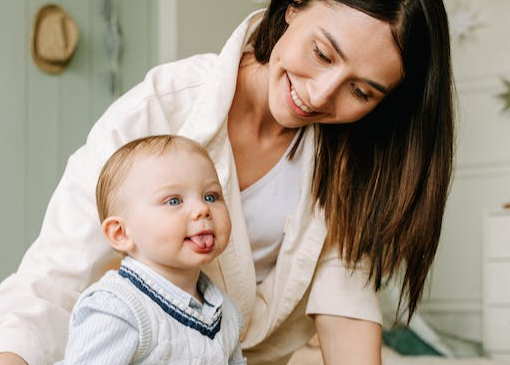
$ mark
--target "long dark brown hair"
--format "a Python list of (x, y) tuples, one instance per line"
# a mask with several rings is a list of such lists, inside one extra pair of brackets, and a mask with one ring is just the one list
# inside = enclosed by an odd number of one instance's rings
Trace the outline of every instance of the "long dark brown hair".
[(328, 231), (326, 243), (338, 245), (340, 257), (353, 267), (367, 257), (370, 261), (369, 279), (378, 291), (393, 277), (399, 277), (402, 284), (397, 318), (404, 302), (409, 322), (423, 292), (424, 286), (437, 249), (452, 170), (453, 158), (454, 123), (453, 101), (454, 91), (451, 68), (449, 34), (447, 16), (441, 0), (272, 0), (252, 40), (255, 56), (260, 63), (267, 63), (274, 46), (286, 29), (285, 12), (288, 6), (303, 8), (313, 1), (324, 1), (329, 4), (342, 3), (390, 24), (395, 41), (400, 50), (404, 68), (404, 79), (372, 112), (353, 124), (316, 125), (316, 154), (312, 193), (319, 207), (324, 209)]

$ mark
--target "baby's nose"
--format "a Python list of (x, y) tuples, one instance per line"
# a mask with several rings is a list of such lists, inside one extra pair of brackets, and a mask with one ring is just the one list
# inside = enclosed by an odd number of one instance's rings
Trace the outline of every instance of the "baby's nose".
[(193, 207), (192, 215), (193, 219), (198, 219), (205, 218), (209, 219), (211, 216), (211, 212), (208, 204), (202, 201), (197, 201)]

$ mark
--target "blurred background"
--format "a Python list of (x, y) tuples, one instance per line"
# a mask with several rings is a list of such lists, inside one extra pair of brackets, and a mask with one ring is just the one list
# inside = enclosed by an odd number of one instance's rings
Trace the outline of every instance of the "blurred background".
[[(0, 280), (15, 271), (24, 253), (39, 232), (46, 207), (65, 167), (67, 158), (84, 142), (90, 128), (115, 98), (142, 80), (147, 71), (155, 65), (199, 53), (218, 52), (232, 31), (250, 12), (264, 6), (264, 2), (253, 0), (122, 0), (56, 1), (76, 23), (79, 30), (79, 38), (74, 56), (62, 73), (48, 74), (37, 67), (32, 57), (30, 45), (36, 14), (46, 3), (41, 0), (0, 0), (0, 232)], [(501, 207), (510, 201), (510, 27), (510, 0), (445, 0), (451, 23), (453, 61), (458, 95), (456, 168), (445, 218), (440, 247), (427, 292), (420, 308), (420, 319), (438, 333), (479, 346), (485, 338), (487, 348), (498, 357), (505, 358), (510, 354), (510, 213)], [(390, 311), (394, 302), (389, 294)]]

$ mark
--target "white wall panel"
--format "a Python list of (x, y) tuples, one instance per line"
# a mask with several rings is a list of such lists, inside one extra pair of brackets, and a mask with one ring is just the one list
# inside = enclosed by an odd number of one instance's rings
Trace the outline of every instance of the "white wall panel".
[(472, 35), (461, 42), (455, 41), (453, 47), (454, 66), (459, 100), (459, 111), (457, 129), (458, 136), (455, 174), (446, 212), (438, 255), (432, 272), (430, 290), (420, 309), (432, 325), (442, 331), (467, 339), (481, 341), (482, 337), (481, 325), (483, 294), (482, 286), (483, 254), (483, 211), (498, 209), (506, 202), (510, 202), (510, 114), (501, 114), (503, 103), (495, 96), (503, 91), (501, 77), (510, 78), (510, 26), (507, 21), (510, 10), (510, 0), (472, 0), (466, 1), (446, 0), (451, 20), (460, 12), (475, 14), (474, 20), (482, 24)]

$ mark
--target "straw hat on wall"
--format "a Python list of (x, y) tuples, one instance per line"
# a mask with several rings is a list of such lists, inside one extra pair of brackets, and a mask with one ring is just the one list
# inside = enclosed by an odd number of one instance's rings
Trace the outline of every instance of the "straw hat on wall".
[(39, 9), (35, 17), (33, 27), (31, 41), (31, 50), (34, 61), (39, 68), (43, 71), (54, 74), (61, 73), (69, 63), (72, 58), (78, 42), (79, 34), (78, 28), (75, 22), (60, 6), (53, 4), (48, 4)]

